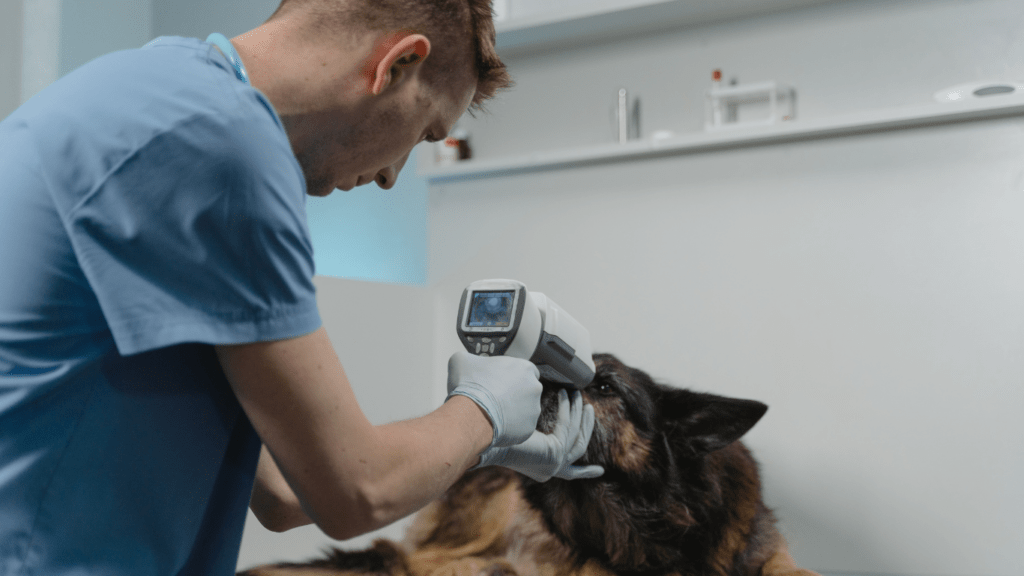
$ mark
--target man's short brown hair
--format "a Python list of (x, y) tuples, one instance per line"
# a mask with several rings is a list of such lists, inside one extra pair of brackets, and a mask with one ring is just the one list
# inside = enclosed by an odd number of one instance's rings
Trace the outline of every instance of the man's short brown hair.
[(308, 10), (321, 30), (328, 33), (354, 26), (369, 30), (406, 30), (422, 34), (431, 41), (431, 56), (424, 64), (424, 75), (434, 86), (455, 80), (467, 70), (475, 69), (477, 86), (472, 103), (473, 109), (482, 109), (485, 100), (492, 98), (498, 91), (512, 86), (511, 78), (495, 47), (495, 31), (492, 15), (491, 0), (283, 0), (271, 19), (298, 9)]

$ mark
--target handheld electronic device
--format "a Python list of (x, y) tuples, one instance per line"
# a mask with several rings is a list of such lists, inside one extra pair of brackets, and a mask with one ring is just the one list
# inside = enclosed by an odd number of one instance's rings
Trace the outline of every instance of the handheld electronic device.
[(593, 381), (595, 368), (593, 361), (589, 332), (560, 307), (541, 293), (528, 291), (524, 284), (515, 280), (493, 279), (473, 282), (463, 292), (458, 312), (457, 330), (461, 341), (469, 352), (483, 356), (504, 355), (526, 359), (537, 365), (542, 378), (575, 389), (583, 389)]

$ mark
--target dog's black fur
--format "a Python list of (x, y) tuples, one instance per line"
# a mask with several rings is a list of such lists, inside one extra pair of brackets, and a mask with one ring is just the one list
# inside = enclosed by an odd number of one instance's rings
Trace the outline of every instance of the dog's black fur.
[[(585, 395), (598, 413), (594, 434), (582, 464), (593, 463), (605, 466), (606, 474), (596, 480), (581, 482), (554, 479), (546, 483), (524, 482), (526, 498), (541, 512), (552, 531), (583, 558), (595, 558), (618, 574), (666, 574), (682, 566), (700, 567), (695, 573), (712, 573), (707, 552), (719, 547), (742, 517), (751, 524), (747, 528), (752, 537), (732, 561), (740, 566), (763, 556), (773, 543), (770, 537), (775, 518), (760, 501), (757, 465), (745, 447), (735, 442), (765, 414), (767, 406), (757, 401), (728, 398), (658, 385), (644, 372), (626, 366), (611, 355), (594, 355), (598, 373)], [(542, 428), (552, 426), (557, 406), (554, 394), (546, 392)]]

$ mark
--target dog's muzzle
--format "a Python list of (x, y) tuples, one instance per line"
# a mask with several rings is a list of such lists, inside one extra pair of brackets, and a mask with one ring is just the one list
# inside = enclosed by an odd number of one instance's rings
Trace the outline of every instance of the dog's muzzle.
[(537, 430), (547, 434), (552, 432), (557, 421), (558, 411), (558, 391), (563, 387), (542, 381), (544, 387), (541, 398), (541, 412), (537, 426)]

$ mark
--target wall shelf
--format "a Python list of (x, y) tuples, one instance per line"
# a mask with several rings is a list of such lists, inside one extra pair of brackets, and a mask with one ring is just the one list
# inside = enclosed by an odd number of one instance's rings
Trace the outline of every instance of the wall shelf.
[(954, 103), (929, 103), (912, 107), (860, 112), (834, 118), (798, 120), (767, 126), (726, 128), (713, 131), (688, 133), (656, 140), (647, 138), (622, 144), (612, 143), (533, 153), (525, 155), (463, 161), (453, 166), (440, 167), (420, 164), (418, 173), (432, 184), (448, 181), (494, 177), (526, 172), (566, 168), (597, 164), (765, 145), (939, 125), (1004, 117), (1024, 116), (1024, 94), (1009, 94), (989, 97)]

